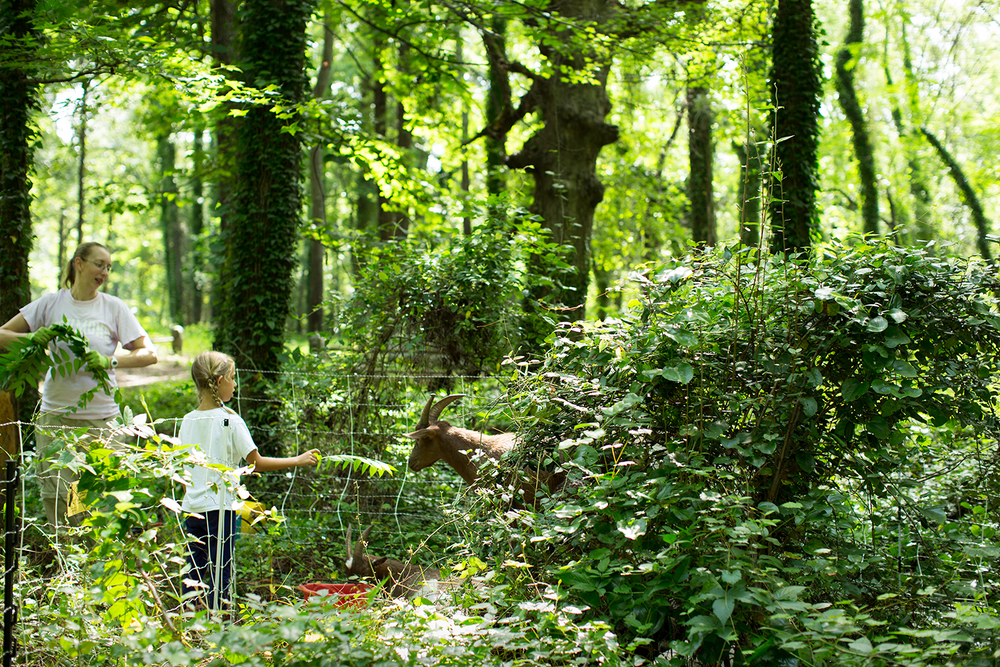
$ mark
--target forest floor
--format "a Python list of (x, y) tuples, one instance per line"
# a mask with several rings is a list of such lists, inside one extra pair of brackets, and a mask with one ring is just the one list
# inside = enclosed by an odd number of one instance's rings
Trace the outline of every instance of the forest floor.
[(160, 381), (176, 381), (185, 379), (189, 377), (191, 360), (185, 356), (165, 352), (162, 347), (158, 349), (159, 361), (153, 365), (141, 368), (117, 369), (116, 374), (118, 385), (124, 387), (145, 385)]

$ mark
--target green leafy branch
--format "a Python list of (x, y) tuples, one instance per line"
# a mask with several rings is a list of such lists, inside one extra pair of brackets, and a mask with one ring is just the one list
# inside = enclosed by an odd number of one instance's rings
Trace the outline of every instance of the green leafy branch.
[[(61, 340), (69, 349), (54, 347), (51, 356), (47, 353), (50, 344), (37, 342), (25, 337), (14, 340), (0, 355), (0, 388), (13, 391), (17, 397), (21, 396), (29, 383), (36, 385), (42, 380), (49, 369), (63, 377), (79, 371), (87, 364), (84, 358), (89, 349), (88, 340), (82, 333), (67, 323), (64, 317), (64, 323), (49, 326), (56, 335), (52, 340)], [(97, 386), (82, 394), (77, 404), (69, 412), (74, 412), (86, 406), (99, 389), (114, 397), (115, 402), (121, 407), (122, 397), (119, 388), (111, 386), (110, 377), (105, 369), (90, 368)]]

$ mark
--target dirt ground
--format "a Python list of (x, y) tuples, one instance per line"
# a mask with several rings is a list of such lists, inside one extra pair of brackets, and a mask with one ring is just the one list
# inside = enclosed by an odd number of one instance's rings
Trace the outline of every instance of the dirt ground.
[(182, 380), (190, 377), (190, 360), (182, 355), (167, 354), (160, 347), (158, 363), (144, 368), (117, 369), (116, 374), (118, 385), (124, 387), (145, 385), (160, 381), (173, 381)]

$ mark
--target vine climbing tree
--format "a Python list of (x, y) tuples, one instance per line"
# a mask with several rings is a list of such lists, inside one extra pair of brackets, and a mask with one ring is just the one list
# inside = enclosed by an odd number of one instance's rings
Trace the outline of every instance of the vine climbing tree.
[[(243, 392), (261, 397), (266, 372), (277, 370), (293, 291), (302, 203), (301, 148), (293, 105), (303, 100), (306, 83), (305, 71), (306, 25), (313, 7), (309, 1), (291, 0), (275, 3), (263, 0), (252, 0), (243, 4), (241, 27), (241, 56), (248, 83), (262, 90), (272, 86), (271, 104), (249, 104), (238, 130), (236, 169), (231, 225), (228, 236), (223, 311), (216, 334), (216, 346), (232, 355), (240, 369), (251, 369), (256, 373), (245, 381)], [(262, 424), (274, 421), (264, 416), (256, 421)]]

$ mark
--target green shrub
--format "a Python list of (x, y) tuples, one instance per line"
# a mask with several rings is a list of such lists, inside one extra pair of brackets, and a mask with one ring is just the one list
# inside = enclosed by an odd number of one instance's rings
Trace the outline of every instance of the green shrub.
[(188, 412), (197, 407), (197, 397), (192, 380), (188, 378), (183, 380), (169, 381), (159, 381), (141, 385), (121, 387), (123, 402), (134, 414), (148, 414), (153, 418), (161, 420), (156, 426), (159, 432), (173, 435), (179, 426), (179, 421)]
[[(674, 665), (693, 657), (711, 664), (732, 653), (739, 664), (770, 664), (795, 657), (805, 664), (871, 664), (951, 654), (990, 658), (996, 641), (995, 572), (997, 511), (984, 500), (996, 492), (996, 456), (983, 450), (1000, 436), (993, 414), (1000, 345), (1000, 319), (994, 309), (995, 275), (987, 265), (874, 243), (828, 247), (808, 261), (722, 249), (677, 260), (672, 266), (639, 277), (644, 294), (621, 321), (568, 326), (552, 339), (552, 349), (537, 369), (516, 381), (515, 407), (523, 414), (526, 446), (519, 456), (530, 467), (561, 465), (570, 473), (568, 489), (541, 513), (524, 517), (518, 538), (537, 576), (557, 582), (563, 604), (584, 605), (650, 656), (669, 654)], [(951, 470), (964, 470), (960, 504), (945, 481)]]

